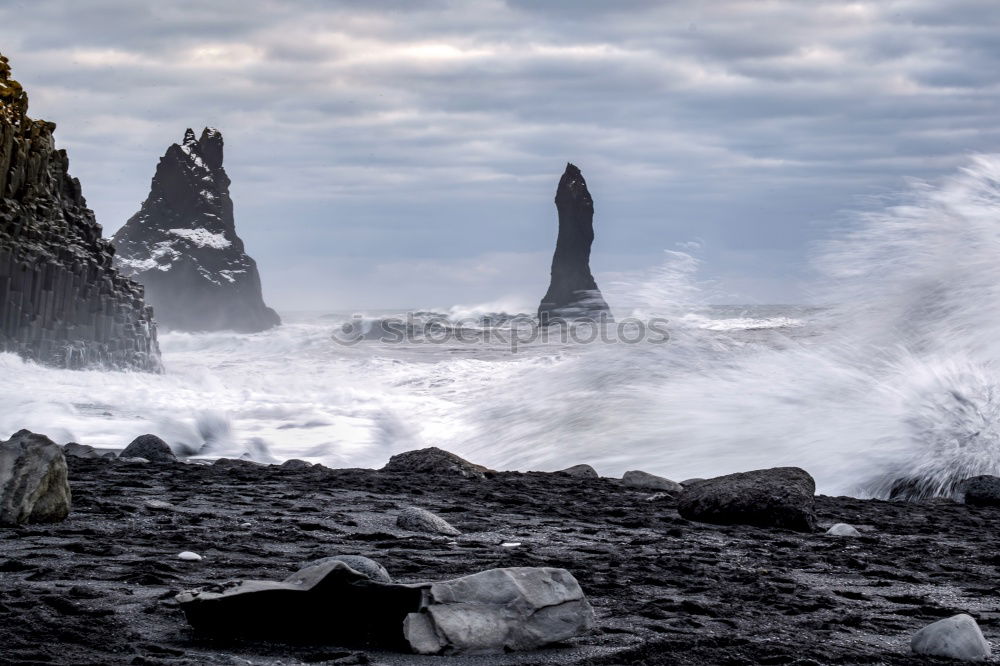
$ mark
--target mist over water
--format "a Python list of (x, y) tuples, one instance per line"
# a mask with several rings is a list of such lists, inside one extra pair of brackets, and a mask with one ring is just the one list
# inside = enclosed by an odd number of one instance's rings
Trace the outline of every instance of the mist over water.
[[(669, 318), (671, 338), (667, 344), (527, 344), (514, 353), (501, 342), (430, 344), (419, 340), (393, 346), (368, 340), (349, 347), (333, 343), (332, 332), (355, 313), (283, 314), (287, 325), (257, 335), (164, 333), (161, 338), (167, 375), (42, 368), (8, 354), (0, 355), (0, 437), (25, 427), (58, 440), (120, 449), (140, 433), (155, 432), (184, 455), (247, 457), (271, 463), (296, 456), (332, 466), (381, 466), (393, 453), (433, 444), (498, 469), (551, 470), (587, 462), (607, 476), (638, 468), (679, 480), (778, 465), (800, 465), (815, 476), (821, 493), (885, 496), (898, 480), (915, 492), (947, 494), (955, 482), (975, 474), (1000, 473), (1000, 398), (997, 394), (997, 361), (1000, 350), (1000, 159), (985, 155), (940, 186), (915, 185), (906, 203), (860, 219), (853, 229), (820, 249), (815, 264), (823, 276), (814, 293), (820, 306), (706, 306), (695, 257), (668, 251), (660, 268), (604, 291), (617, 317)], [(486, 314), (484, 309), (456, 306), (442, 316), (454, 320)], [(365, 313), (369, 323), (388, 313)]]

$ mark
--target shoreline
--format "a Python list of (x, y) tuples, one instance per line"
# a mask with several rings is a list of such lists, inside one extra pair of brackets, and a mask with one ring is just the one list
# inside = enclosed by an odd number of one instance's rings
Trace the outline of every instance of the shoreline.
[[(968, 506), (945, 500), (917, 503), (818, 496), (814, 502), (821, 529), (845, 521), (861, 529), (861, 537), (847, 538), (769, 528), (702, 524), (679, 517), (676, 500), (607, 479), (538, 472), (497, 472), (484, 479), (358, 469), (290, 468), (235, 461), (222, 464), (148, 463), (68, 457), (73, 507), (65, 522), (0, 529), (0, 613), (9, 663), (262, 664), (318, 663), (431, 664), (536, 664), (937, 663), (909, 652), (910, 635), (932, 621), (964, 611), (976, 617), (988, 639), (1000, 635), (1000, 615), (995, 604), (997, 509)], [(495, 656), (420, 657), (370, 648), (204, 639), (193, 634), (173, 596), (180, 591), (233, 579), (278, 580), (322, 556), (362, 554), (384, 565), (396, 581), (407, 583), (452, 578), (499, 566), (566, 567), (578, 580), (598, 616), (593, 631), (554, 648)], [(446, 519), (463, 533), (453, 538), (409, 532), (395, 526), (395, 515), (406, 506), (420, 506)], [(194, 551), (204, 558), (194, 563), (176, 559), (180, 551)]]

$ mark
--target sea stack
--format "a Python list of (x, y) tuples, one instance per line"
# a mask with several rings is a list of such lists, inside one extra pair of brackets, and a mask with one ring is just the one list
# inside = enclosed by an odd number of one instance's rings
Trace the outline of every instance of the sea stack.
[(113, 266), (114, 249), (102, 236), (102, 230), (82, 195), (80, 182), (69, 175), (66, 150), (55, 150), (53, 134), (56, 124), (27, 117), (28, 98), (19, 83), (10, 78), (8, 59), (0, 55), (0, 351), (14, 352), (42, 363), (70, 368), (98, 367), (154, 371), (162, 369), (152, 310), (144, 301), (142, 287), (119, 274)]
[(140, 210), (111, 238), (118, 251), (116, 263), (120, 271), (145, 285), (147, 300), (154, 306), (158, 321), (163, 328), (186, 331), (232, 330), (239, 332), (258, 332), (280, 324), (279, 315), (263, 303), (260, 279), (256, 263), (245, 251), (243, 242), (236, 233), (232, 202), (229, 192), (230, 181), (223, 167), (223, 136), (217, 129), (205, 128), (199, 138), (188, 128), (182, 143), (171, 145), (160, 160), (152, 181), (150, 192)]
[(559, 223), (557, 243), (552, 262), (550, 286), (539, 307), (538, 314), (541, 323), (548, 323), (552, 318), (575, 319), (592, 319), (611, 318), (610, 309), (600, 293), (589, 266), (591, 247), (594, 239), (593, 220), (594, 210), (593, 201), (581, 172), (575, 165), (568, 163), (559, 183), (555, 198)]

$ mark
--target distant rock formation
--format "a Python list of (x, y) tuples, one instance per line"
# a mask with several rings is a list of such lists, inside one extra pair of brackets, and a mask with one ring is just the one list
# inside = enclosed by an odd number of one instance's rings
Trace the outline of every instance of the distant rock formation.
[(189, 331), (234, 330), (240, 332), (257, 332), (280, 324), (280, 317), (263, 302), (260, 278), (255, 261), (245, 253), (243, 242), (236, 233), (228, 177), (223, 167), (223, 137), (217, 129), (205, 128), (198, 140), (189, 128), (182, 143), (171, 145), (159, 162), (148, 197), (141, 207), (111, 239), (119, 251), (115, 263), (121, 271), (145, 285), (147, 299), (155, 308), (158, 321), (164, 328)]
[(559, 183), (555, 199), (559, 221), (559, 227), (556, 247), (552, 262), (550, 286), (540, 305), (538, 312), (539, 319), (543, 324), (555, 317), (570, 319), (611, 317), (610, 310), (602, 296), (590, 271), (589, 262), (592, 243), (594, 239), (593, 220), (594, 209), (593, 201), (581, 172), (575, 165), (568, 163)]
[(114, 248), (101, 237), (102, 230), (82, 195), (79, 181), (68, 174), (67, 152), (54, 149), (54, 123), (28, 118), (28, 98), (18, 83), (10, 78), (8, 60), (0, 55), (0, 351), (10, 351), (46, 364), (75, 368), (99, 366), (157, 371), (161, 366), (152, 311), (144, 301), (142, 287), (120, 275), (113, 267)]

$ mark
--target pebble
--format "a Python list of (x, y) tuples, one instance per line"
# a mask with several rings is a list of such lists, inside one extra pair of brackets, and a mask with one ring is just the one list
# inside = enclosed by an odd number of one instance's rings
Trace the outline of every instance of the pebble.
[(177, 555), (178, 559), (185, 561), (200, 561), (204, 558), (198, 554), (190, 551), (183, 551)]
[(509, 548), (513, 548), (521, 546), (523, 544), (520, 542), (506, 542), (499, 544), (502, 546), (500, 547)]

